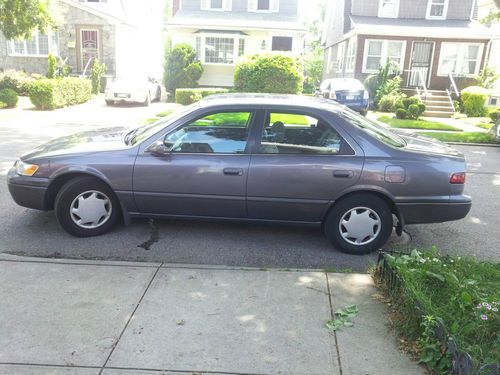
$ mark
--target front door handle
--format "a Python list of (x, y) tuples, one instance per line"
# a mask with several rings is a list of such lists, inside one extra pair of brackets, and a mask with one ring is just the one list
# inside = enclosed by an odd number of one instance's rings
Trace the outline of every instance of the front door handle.
[(223, 168), (223, 173), (226, 175), (238, 176), (242, 176), (243, 174), (243, 169), (237, 168), (225, 168), (224, 170)]
[(333, 171), (333, 176), (336, 178), (351, 178), (354, 176), (354, 172), (351, 170), (337, 170)]

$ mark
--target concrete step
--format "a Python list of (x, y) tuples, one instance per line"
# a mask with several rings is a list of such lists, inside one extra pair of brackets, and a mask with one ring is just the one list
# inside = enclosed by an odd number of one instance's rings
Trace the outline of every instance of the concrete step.
[(428, 111), (426, 110), (423, 114), (423, 116), (428, 117), (433, 117), (450, 118), (454, 113), (455, 112), (450, 110), (448, 111), (433, 111), (435, 110)]
[(426, 105), (426, 110), (431, 111), (446, 111), (444, 112), (454, 111), (454, 108), (450, 105), (445, 105), (447, 106), (441, 105)]
[(449, 105), (451, 106), (449, 99), (445, 99), (447, 100), (423, 100), (424, 104), (433, 105)]

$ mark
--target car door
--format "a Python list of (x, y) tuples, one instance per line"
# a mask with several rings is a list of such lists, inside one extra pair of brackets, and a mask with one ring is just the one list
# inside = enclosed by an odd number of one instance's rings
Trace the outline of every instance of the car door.
[(249, 218), (271, 220), (306, 222), (319, 222), (337, 194), (355, 183), (359, 178), (362, 170), (364, 157), (361, 149), (356, 145), (351, 146), (332, 125), (319, 116), (306, 111), (284, 110), (270, 110), (263, 117), (264, 123), (260, 131), (261, 137), (256, 142), (253, 149), (247, 186), (247, 206)]
[(145, 214), (180, 216), (246, 218), (245, 197), (250, 155), (247, 151), (250, 131), (254, 117), (254, 111), (242, 109), (231, 111), (212, 111), (208, 109), (160, 136), (160, 140), (168, 151), (165, 155), (155, 155), (146, 149), (139, 151), (134, 170), (133, 179), (134, 196), (139, 212)]

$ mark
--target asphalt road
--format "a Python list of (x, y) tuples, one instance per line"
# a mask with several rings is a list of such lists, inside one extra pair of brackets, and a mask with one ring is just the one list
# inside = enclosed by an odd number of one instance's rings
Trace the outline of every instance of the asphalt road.
[[(52, 212), (40, 212), (19, 207), (12, 200), (5, 184), (5, 173), (18, 156), (53, 137), (105, 125), (132, 125), (165, 109), (168, 105), (159, 103), (149, 108), (132, 106), (108, 108), (99, 100), (91, 103), (52, 112), (40, 112), (24, 109), (13, 111), (0, 111), (0, 213), (0, 251), (25, 256), (163, 262), (269, 268), (307, 268), (363, 271), (376, 260), (376, 255), (362, 256), (352, 256), (341, 253), (332, 248), (319, 229), (277, 226), (187, 221), (162, 221), (134, 220), (130, 227), (119, 226), (112, 232), (103, 236), (84, 239), (71, 237), (60, 229)], [(472, 211), (466, 219), (456, 222), (406, 227), (411, 239), (392, 237), (388, 248), (428, 248), (435, 245), (446, 253), (472, 254), (483, 259), (498, 259), (500, 255), (500, 148), (489, 147), (457, 146), (468, 158), (468, 178), (467, 191), (474, 199)]]

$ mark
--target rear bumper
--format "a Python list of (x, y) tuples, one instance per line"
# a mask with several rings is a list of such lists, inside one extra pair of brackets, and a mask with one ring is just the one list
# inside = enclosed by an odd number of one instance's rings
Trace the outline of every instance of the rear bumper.
[(369, 106), (368, 100), (365, 100), (367, 101), (352, 103), (345, 103), (339, 102), (354, 111), (359, 112), (365, 112), (368, 110), (368, 106)]
[(7, 178), (8, 189), (12, 197), (17, 204), (24, 207), (40, 210), (49, 210), (47, 195), (49, 180), (44, 178), (38, 178), (21, 176), (17, 175), (13, 167), (9, 172)]
[(472, 205), (471, 197), (464, 195), (453, 196), (447, 201), (423, 203), (395, 203), (398, 209), (400, 214), (404, 219), (405, 224), (441, 223), (442, 222), (458, 220), (462, 219), (468, 215)]

